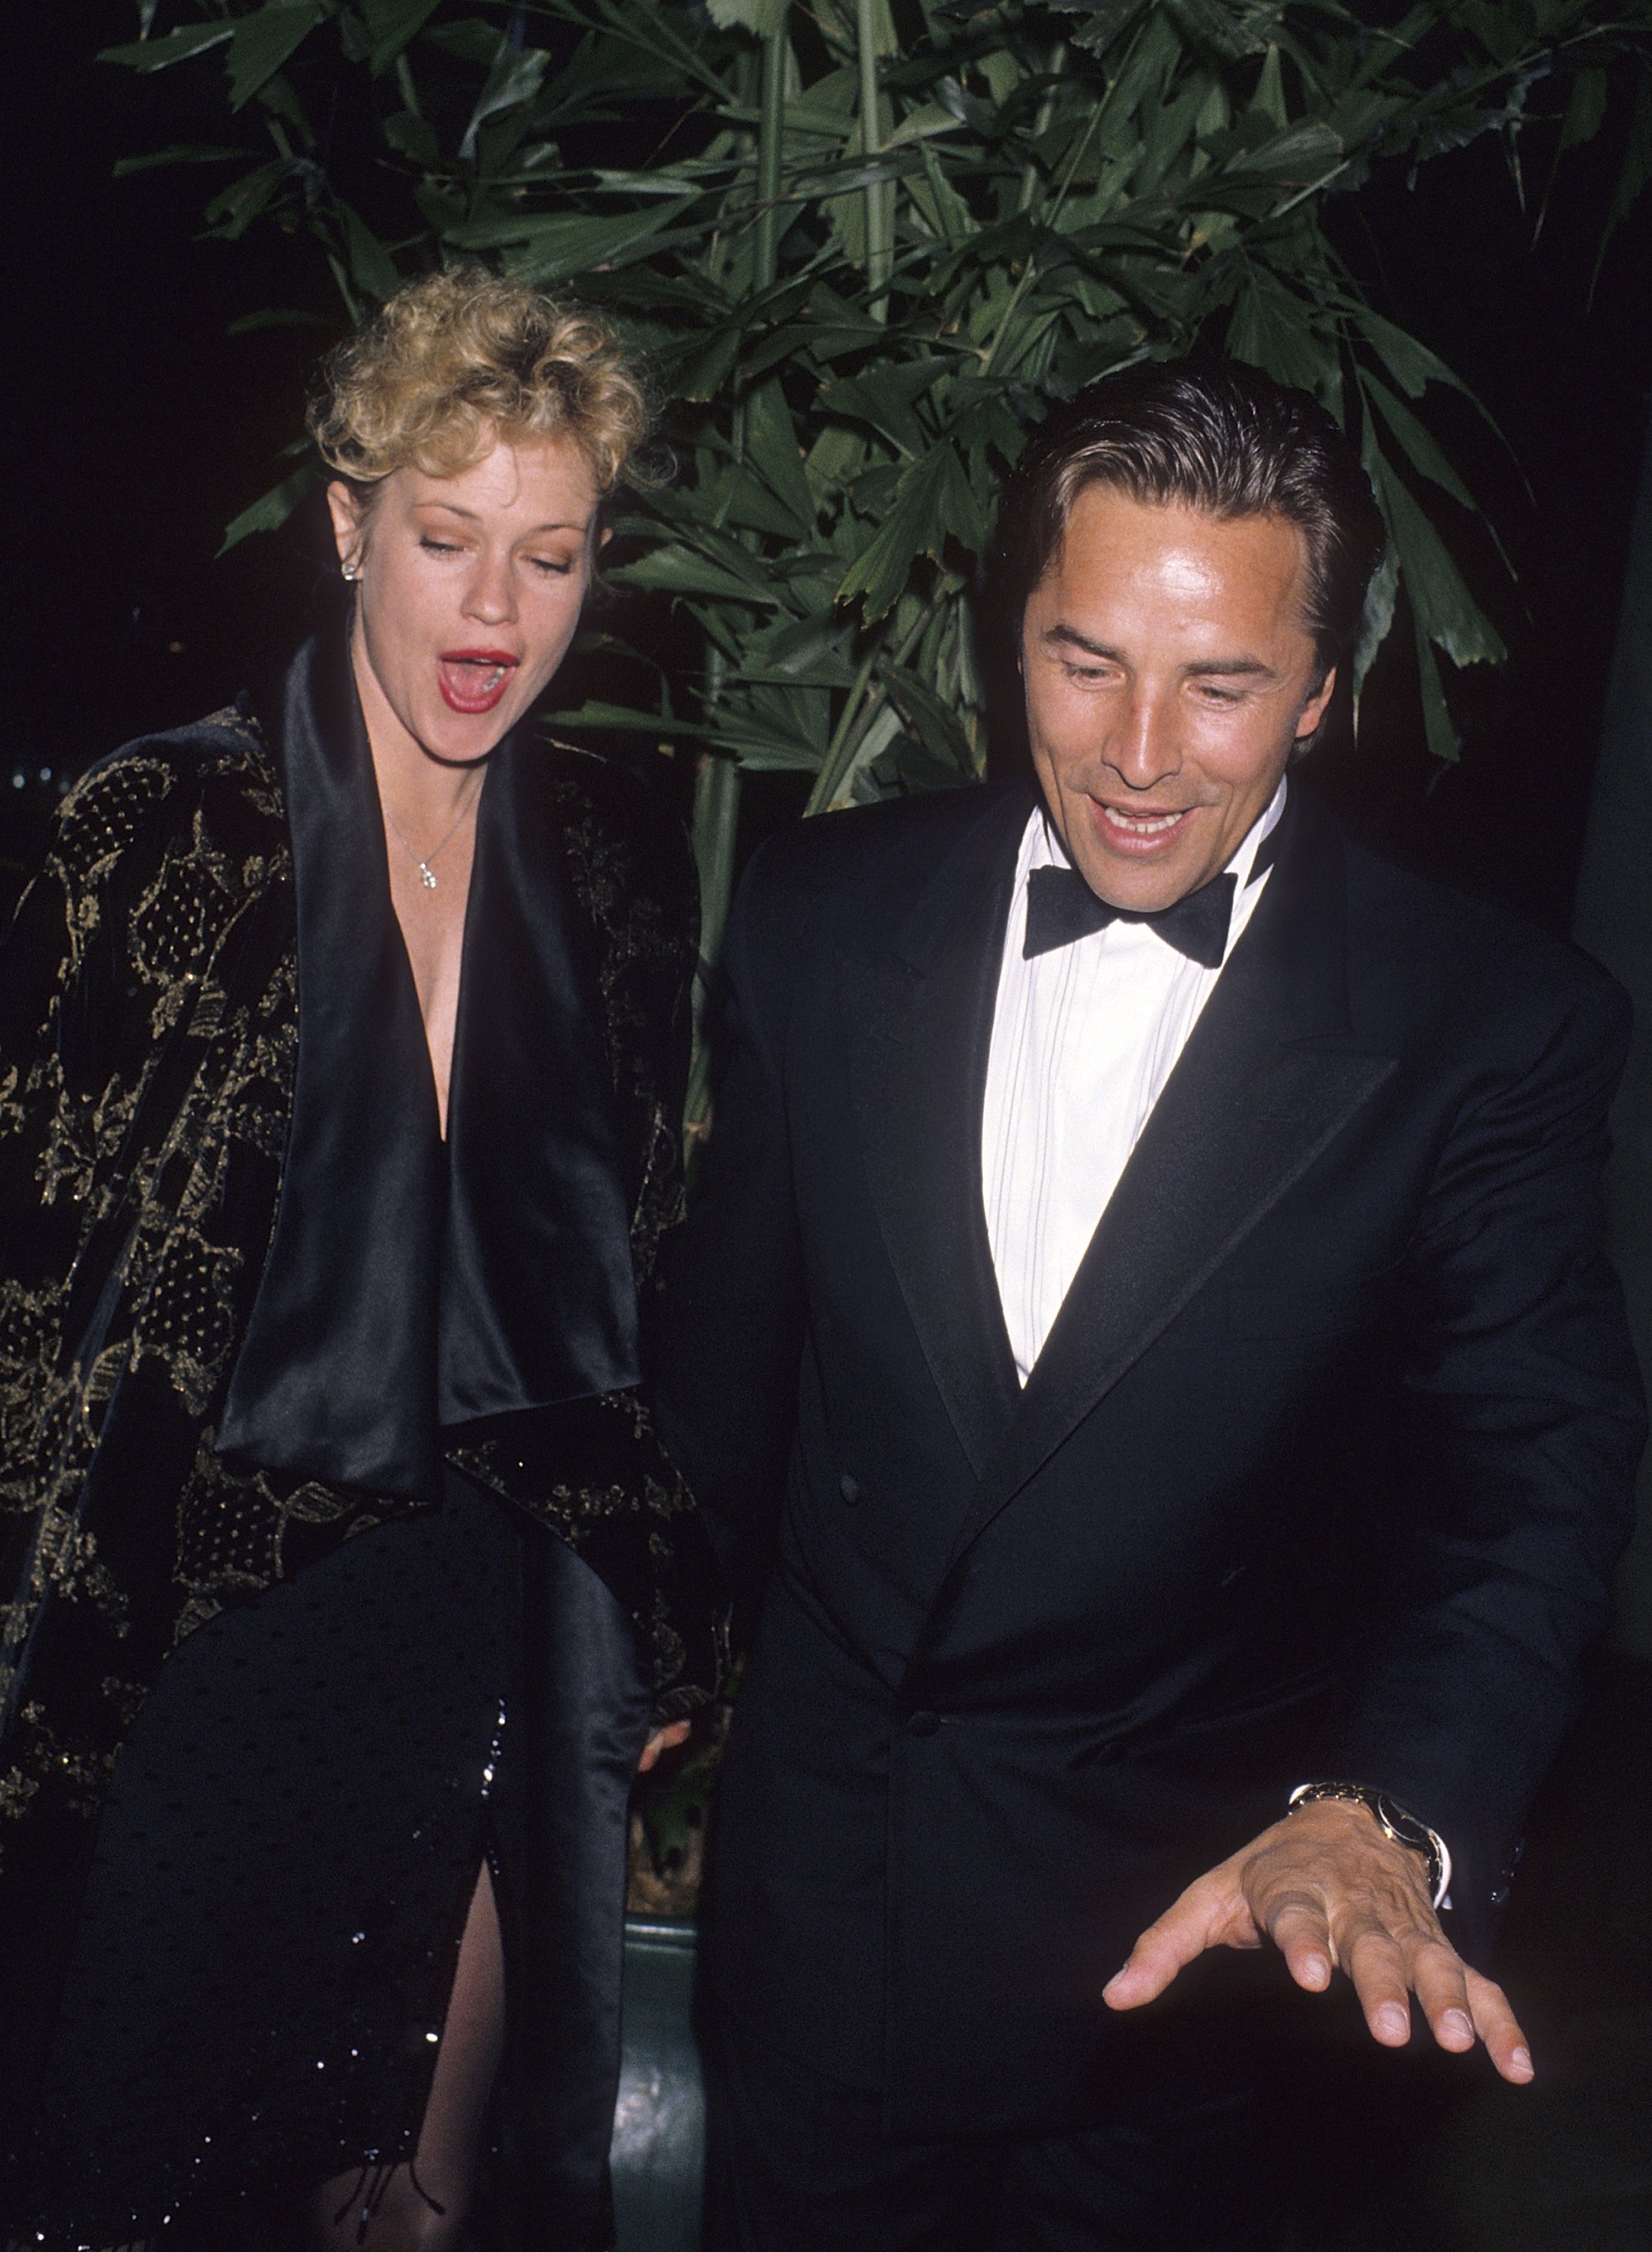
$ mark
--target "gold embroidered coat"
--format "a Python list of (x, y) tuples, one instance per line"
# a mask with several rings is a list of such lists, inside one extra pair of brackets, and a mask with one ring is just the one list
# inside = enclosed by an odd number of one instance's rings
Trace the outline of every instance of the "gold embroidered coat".
[[(254, 719), (240, 706), (194, 726), (134, 744), (91, 771), (65, 800), (44, 867), (27, 890), (0, 962), (0, 1929), (21, 1930), (83, 1856), (121, 1742), (170, 1650), (197, 1624), (406, 1505), (304, 1480), (233, 1473), (214, 1452), (214, 1427), (274, 1229), (298, 1046), (297, 963), (289, 841), (277, 770)], [(696, 933), (691, 878), (681, 844), (639, 819), (629, 779), (594, 757), (558, 747), (555, 787), (571, 887), (594, 940), (614, 1108), (632, 1192), (631, 1258), (645, 1301), (662, 1234), (681, 1217), (677, 1121)], [(605, 1578), (635, 1623), (663, 1716), (701, 1703), (718, 1678), (722, 1631), (708, 1553), (638, 1394), (621, 1391), (573, 1402), (557, 1414), (552, 1469), (484, 1439), (451, 1458), (549, 1526)]]

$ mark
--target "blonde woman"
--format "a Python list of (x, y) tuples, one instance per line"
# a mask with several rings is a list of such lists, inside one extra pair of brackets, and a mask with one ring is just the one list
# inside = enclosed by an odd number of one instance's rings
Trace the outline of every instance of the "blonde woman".
[(475, 270), (414, 283), (335, 356), (313, 420), (346, 595), (273, 696), (118, 751), (72, 792), (0, 963), (0, 1399), (6, 1506), (0, 1875), (6, 2158), (0, 2242), (57, 2247), (364, 2243), (372, 2248), (607, 2243), (606, 2158), (616, 2079), (625, 1810), (631, 1781), (715, 1684), (721, 1631), (699, 1526), (642, 1407), (648, 1289), (659, 1239), (678, 1217), (677, 1138), (696, 908), (681, 835), (625, 775), (537, 738), (531, 716), (575, 634), (612, 495), (645, 427), (638, 383), (599, 320)]

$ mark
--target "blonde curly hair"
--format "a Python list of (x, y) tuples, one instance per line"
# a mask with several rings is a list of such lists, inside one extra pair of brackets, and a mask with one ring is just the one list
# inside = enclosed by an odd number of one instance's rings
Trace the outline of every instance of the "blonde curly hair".
[(371, 487), (409, 464), (432, 476), (455, 475), (475, 464), (499, 437), (508, 441), (568, 439), (586, 455), (601, 494), (613, 491), (647, 433), (649, 413), (641, 383), (606, 323), (587, 309), (475, 265), (427, 275), (398, 291), (361, 330), (333, 349), (323, 364), (323, 386), (309, 408), (307, 424), (327, 465), (357, 486)]

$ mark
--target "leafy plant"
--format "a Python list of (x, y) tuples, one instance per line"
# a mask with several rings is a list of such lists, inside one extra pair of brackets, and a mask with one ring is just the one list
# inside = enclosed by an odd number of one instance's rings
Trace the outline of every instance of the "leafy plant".
[[(1355, 668), (1361, 678), (1407, 596), (1430, 747), (1444, 760), (1456, 748), (1440, 667), (1498, 660), (1504, 652), (1419, 496), (1427, 487), (1475, 504), (1426, 421), (1431, 393), (1461, 386), (1437, 356), (1374, 310), (1327, 230), (1333, 199), (1356, 193), (1378, 164), (1419, 168), (1488, 133), (1503, 136), (1517, 174), (1537, 128), (1555, 160), (1628, 113), (1615, 224), (1652, 173), (1652, 0), (1421, 0), (1381, 23), (1321, 0), (177, 0), (163, 29), (156, 0), (141, 0), (139, 39), (105, 58), (142, 73), (181, 66), (221, 70), (224, 108), (246, 138), (128, 160), (237, 165), (206, 211), (208, 231), (233, 240), (271, 225), (307, 235), (328, 265), (349, 321), (431, 263), (475, 255), (602, 303), (657, 369), (681, 476), (630, 514), (622, 582), (670, 599), (695, 625), (700, 656), (661, 668), (652, 709), (590, 703), (558, 723), (637, 730), (702, 750), (695, 820), (711, 957), (727, 903), (741, 774), (780, 768), (809, 777), (809, 810), (976, 776), (985, 762), (985, 699), (968, 593), (1002, 475), (1048, 400), (1139, 358), (1215, 347), (1316, 393), (1357, 436), (1393, 532), (1392, 562), (1372, 594)], [(230, 539), (280, 523), (305, 489), (296, 470), (236, 520)]]

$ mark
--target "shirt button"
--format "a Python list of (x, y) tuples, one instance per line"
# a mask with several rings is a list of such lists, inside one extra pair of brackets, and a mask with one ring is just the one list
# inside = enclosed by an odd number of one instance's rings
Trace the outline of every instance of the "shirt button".
[(863, 1496), (859, 1482), (850, 1473), (845, 1472), (840, 1477), (840, 1491), (844, 1503), (851, 1506), (857, 1505), (861, 1502)]
[(937, 1713), (931, 1710), (922, 1709), (912, 1713), (906, 1723), (908, 1734), (917, 1737), (927, 1737), (937, 1733), (941, 1724)]

